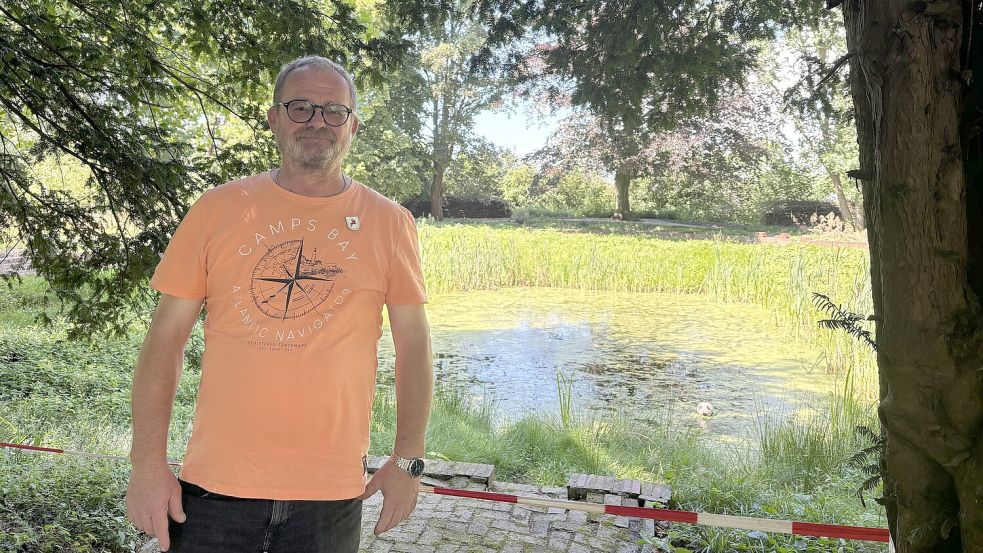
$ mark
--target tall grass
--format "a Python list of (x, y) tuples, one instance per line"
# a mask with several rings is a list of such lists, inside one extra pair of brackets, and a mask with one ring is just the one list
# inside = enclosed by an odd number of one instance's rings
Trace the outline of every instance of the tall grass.
[(630, 292), (654, 292), (704, 295), (714, 301), (758, 304), (771, 312), (777, 328), (822, 350), (821, 363), (825, 372), (846, 372), (850, 367), (866, 371), (873, 367), (873, 356), (847, 335), (818, 329), (817, 321), (823, 317), (812, 305), (812, 292), (821, 292), (854, 312), (871, 313), (872, 309), (867, 253), (862, 250), (801, 245), (742, 244), (704, 240), (672, 241), (647, 237), (566, 233), (547, 229), (506, 228), (477, 225), (453, 224), (436, 225), (423, 223), (420, 229), (424, 275), (429, 290), (434, 293), (506, 287), (549, 287)]
[(573, 384), (573, 379), (572, 375), (568, 376), (563, 374), (558, 370), (556, 373), (556, 382), (559, 404), (559, 413), (561, 422), (564, 427), (569, 427), (572, 421), (572, 410), (573, 396), (572, 392)]

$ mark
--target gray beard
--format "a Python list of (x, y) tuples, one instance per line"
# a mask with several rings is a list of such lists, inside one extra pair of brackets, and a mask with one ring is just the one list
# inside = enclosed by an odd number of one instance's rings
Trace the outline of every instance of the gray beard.
[(316, 150), (306, 148), (301, 144), (295, 142), (284, 144), (279, 138), (277, 141), (281, 154), (285, 162), (289, 162), (297, 168), (308, 173), (319, 173), (335, 167), (339, 167), (346, 153), (340, 149), (337, 142), (331, 142), (327, 148)]

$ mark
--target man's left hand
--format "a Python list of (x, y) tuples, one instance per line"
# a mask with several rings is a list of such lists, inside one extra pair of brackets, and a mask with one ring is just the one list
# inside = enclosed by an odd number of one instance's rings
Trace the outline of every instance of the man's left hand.
[(382, 510), (373, 534), (378, 535), (387, 531), (409, 517), (416, 507), (419, 490), (419, 479), (411, 477), (406, 471), (394, 465), (390, 462), (386, 462), (373, 476), (368, 483), (364, 493), (357, 498), (365, 500), (381, 489), (384, 498)]

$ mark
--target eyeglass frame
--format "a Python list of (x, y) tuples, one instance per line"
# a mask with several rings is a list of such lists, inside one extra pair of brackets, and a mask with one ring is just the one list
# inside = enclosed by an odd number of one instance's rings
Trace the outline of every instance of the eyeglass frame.
[[(295, 123), (301, 124), (310, 122), (314, 116), (315, 110), (320, 109), (322, 118), (325, 124), (331, 127), (336, 128), (343, 126), (347, 123), (354, 111), (343, 104), (329, 102), (323, 105), (319, 105), (305, 99), (295, 99), (285, 102), (276, 102), (275, 106), (284, 106), (288, 119)], [(297, 121), (290, 117), (290, 111), (288, 105), (294, 102), (305, 102), (312, 106), (311, 115), (306, 121)], [(342, 123), (335, 125), (328, 122), (325, 116), (325, 108), (330, 106), (338, 106), (345, 109), (346, 114), (346, 118)]]

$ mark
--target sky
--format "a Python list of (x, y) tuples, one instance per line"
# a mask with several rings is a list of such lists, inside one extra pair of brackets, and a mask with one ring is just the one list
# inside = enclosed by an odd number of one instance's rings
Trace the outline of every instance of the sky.
[(567, 114), (564, 110), (556, 115), (539, 116), (525, 106), (520, 106), (510, 112), (505, 110), (488, 110), (478, 115), (475, 120), (475, 132), (498, 146), (513, 152), (516, 156), (521, 157), (545, 146), (548, 138), (556, 129), (561, 118)]

